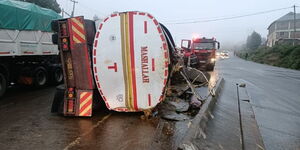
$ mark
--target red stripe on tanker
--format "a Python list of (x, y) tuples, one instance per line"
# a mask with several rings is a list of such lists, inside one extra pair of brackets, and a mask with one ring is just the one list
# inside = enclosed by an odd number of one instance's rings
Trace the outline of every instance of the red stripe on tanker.
[(148, 94), (148, 105), (151, 106), (151, 94)]
[(138, 110), (137, 101), (137, 97), (136, 80), (135, 64), (135, 60), (134, 45), (134, 35), (133, 22), (134, 24), (133, 19), (133, 12), (129, 12), (129, 32), (130, 48), (131, 61), (132, 81), (133, 92), (134, 102), (134, 109), (137, 110)]
[(147, 21), (144, 21), (144, 33), (147, 34)]
[(156, 59), (152, 58), (152, 71), (155, 71), (155, 60)]

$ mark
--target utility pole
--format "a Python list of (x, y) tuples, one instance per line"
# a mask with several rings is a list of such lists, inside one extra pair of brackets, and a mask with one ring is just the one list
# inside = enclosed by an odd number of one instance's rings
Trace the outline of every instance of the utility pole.
[(73, 10), (71, 16), (72, 17), (74, 17), (75, 5), (77, 2), (78, 4), (78, 1), (72, 0), (69, 1), (73, 2)]
[(65, 11), (64, 10), (63, 8), (62, 10), (62, 18), (64, 18), (65, 14), (69, 17), (71, 17), (71, 15)]
[(296, 38), (296, 5), (293, 6), (294, 10), (294, 35), (293, 33), (294, 37), (293, 42), (293, 46), (295, 46)]

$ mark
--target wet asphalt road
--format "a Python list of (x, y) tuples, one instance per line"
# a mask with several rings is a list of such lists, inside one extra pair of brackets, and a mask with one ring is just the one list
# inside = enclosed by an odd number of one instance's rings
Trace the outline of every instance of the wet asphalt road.
[(5, 97), (0, 100), (0, 149), (11, 150), (32, 150), (47, 149), (51, 150), (74, 149), (96, 149), (122, 149), (126, 150), (137, 149), (148, 149), (152, 141), (157, 124), (157, 120), (149, 120), (149, 121), (140, 119), (141, 113), (123, 113), (111, 112), (104, 108), (104, 107), (93, 114), (93, 118), (75, 118), (58, 116), (50, 113), (52, 101), (54, 95), (55, 87), (50, 87), (42, 89), (24, 89), (20, 87), (17, 87), (9, 90)]
[[(21, 87), (14, 87), (9, 90), (5, 97), (0, 100), (0, 149), (20, 149), (24, 150), (39, 149), (111, 149), (150, 149), (151, 145), (155, 136), (157, 124), (157, 120), (150, 120), (148, 121), (140, 119), (141, 113), (122, 113), (110, 112), (103, 108), (94, 113), (93, 118), (71, 118), (54, 115), (50, 113), (51, 104), (54, 95), (55, 87), (51, 87), (40, 89), (24, 89)], [(219, 61), (215, 71), (224, 76), (226, 83), (225, 90), (233, 92), (234, 85), (227, 83), (246, 83), (247, 89), (251, 98), (251, 104), (254, 110), (259, 128), (263, 138), (266, 148), (270, 150), (277, 149), (300, 149), (300, 71), (278, 68), (247, 61), (234, 57), (228, 59), (220, 60)], [(230, 130), (225, 130), (230, 134), (236, 134), (231, 139), (235, 144), (238, 139), (238, 131), (230, 132)], [(171, 149), (167, 146), (160, 145), (155, 148), (164, 149)], [(223, 97), (229, 97), (236, 98), (231, 95), (223, 92)], [(236, 129), (235, 127), (237, 123), (233, 121), (232, 131)], [(232, 116), (236, 116), (236, 110), (232, 110)], [(219, 105), (222, 106), (230, 106), (225, 103)], [(239, 149), (240, 145), (236, 145), (236, 149)]]
[(262, 135), (265, 147), (269, 150), (280, 150), (282, 149), (295, 150), (300, 150), (300, 71), (293, 70), (275, 67), (243, 60), (236, 57), (232, 56), (228, 59), (219, 60), (217, 68), (220, 75), (223, 75), (227, 84), (230, 82), (233, 89), (235, 83), (245, 83), (250, 97), (250, 102), (254, 110), (256, 119), (261, 133)]
[[(164, 150), (174, 149), (180, 135), (174, 135), (174, 130), (180, 134), (185, 130), (180, 128), (187, 125), (187, 122), (180, 122), (176, 124), (167, 122), (161, 122), (156, 118), (145, 120), (141, 119), (142, 113), (120, 113), (107, 110), (104, 106), (93, 112), (93, 117), (89, 118), (79, 118), (58, 116), (50, 113), (51, 105), (55, 90), (55, 86), (42, 89), (25, 89), (21, 87), (14, 87), (9, 89), (8, 93), (0, 100), (0, 150), (38, 150), (42, 149), (51, 150), (76, 150), (80, 149), (87, 150), (115, 150), (166, 149)], [(175, 129), (174, 126), (181, 127)]]

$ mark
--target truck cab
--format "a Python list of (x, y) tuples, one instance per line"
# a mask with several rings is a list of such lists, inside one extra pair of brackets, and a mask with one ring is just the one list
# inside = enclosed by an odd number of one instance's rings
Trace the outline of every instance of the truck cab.
[(204, 70), (212, 71), (214, 68), (215, 63), (216, 59), (216, 50), (220, 48), (220, 44), (215, 38), (211, 38), (211, 39), (203, 37), (204, 38), (195, 37), (191, 40), (187, 40), (185, 39), (181, 41), (181, 47), (183, 50), (185, 61), (185, 62), (193, 67), (195, 67)]

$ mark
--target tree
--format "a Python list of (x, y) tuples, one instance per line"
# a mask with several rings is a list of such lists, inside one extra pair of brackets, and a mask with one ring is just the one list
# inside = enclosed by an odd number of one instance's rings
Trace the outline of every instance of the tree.
[(37, 5), (42, 7), (51, 9), (58, 13), (62, 12), (61, 11), (61, 9), (59, 5), (56, 0), (19, 0), (22, 1), (36, 4)]
[(246, 45), (247, 49), (254, 50), (255, 50), (260, 46), (262, 42), (262, 38), (261, 35), (254, 31), (253, 31), (251, 35), (249, 36), (248, 36)]

